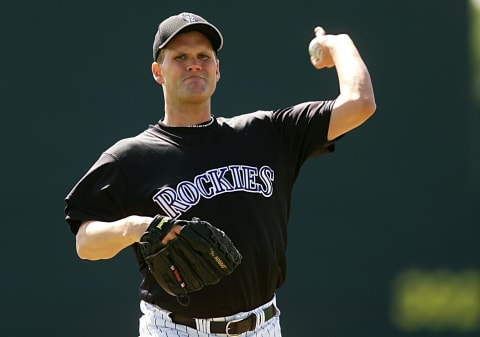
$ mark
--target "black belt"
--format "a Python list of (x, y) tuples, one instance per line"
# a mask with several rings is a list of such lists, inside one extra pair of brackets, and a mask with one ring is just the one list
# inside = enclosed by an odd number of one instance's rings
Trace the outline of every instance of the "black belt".
[[(246, 332), (255, 330), (256, 326), (256, 316), (257, 315), (253, 314), (248, 317), (244, 319), (225, 322), (210, 321), (210, 333), (217, 334), (238, 335), (242, 334)], [(174, 313), (170, 313), (170, 317), (174, 323), (185, 325), (198, 330), (195, 319), (185, 317)], [(274, 304), (271, 305), (263, 310), (265, 318), (265, 322), (272, 318), (276, 315), (277, 310)]]

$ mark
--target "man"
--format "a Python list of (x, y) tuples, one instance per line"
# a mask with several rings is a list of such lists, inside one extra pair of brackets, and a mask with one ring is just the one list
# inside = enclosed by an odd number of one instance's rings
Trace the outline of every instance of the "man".
[[(341, 94), (334, 100), (308, 102), (273, 111), (258, 111), (231, 118), (214, 117), (211, 110), (211, 97), (220, 78), (218, 53), (224, 41), (219, 30), (200, 16), (190, 13), (182, 13), (168, 18), (161, 23), (154, 40), (152, 72), (154, 79), (163, 89), (165, 108), (163, 119), (137, 136), (121, 140), (105, 152), (66, 197), (66, 219), (76, 237), (77, 252), (80, 258), (92, 260), (109, 259), (127, 247), (133, 248), (143, 280), (140, 291), (142, 316), (140, 320), (140, 336), (223, 336), (227, 335), (258, 336), (281, 336), (279, 318), (280, 312), (276, 306), (275, 292), (284, 282), (286, 274), (285, 257), (287, 226), (292, 188), (305, 159), (333, 151), (334, 142), (341, 136), (366, 121), (375, 111), (374, 95), (368, 71), (349, 35), (329, 35), (320, 27), (315, 28), (316, 41), (323, 54), (320, 59), (310, 58), (315, 69), (336, 66)], [(157, 283), (148, 269), (139, 247), (139, 242), (156, 213), (175, 219), (191, 219), (195, 216), (207, 221), (225, 231), (244, 257), (236, 270), (218, 283), (192, 293), (188, 305), (181, 305)], [(166, 245), (181, 232), (181, 226), (175, 226), (162, 242)]]

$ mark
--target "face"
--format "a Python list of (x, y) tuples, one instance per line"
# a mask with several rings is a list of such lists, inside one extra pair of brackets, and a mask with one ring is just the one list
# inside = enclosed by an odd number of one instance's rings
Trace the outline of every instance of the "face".
[(220, 76), (219, 69), (219, 62), (208, 38), (200, 32), (192, 31), (193, 32), (182, 33), (173, 38), (162, 51), (158, 62), (154, 62), (152, 66), (152, 72), (156, 81), (163, 86), (165, 98), (170, 102), (176, 101), (192, 103), (197, 102), (201, 102), (210, 98), (213, 94)]

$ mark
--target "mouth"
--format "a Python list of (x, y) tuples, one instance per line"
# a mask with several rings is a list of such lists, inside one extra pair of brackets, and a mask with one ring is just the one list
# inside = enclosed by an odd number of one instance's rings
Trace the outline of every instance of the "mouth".
[(184, 81), (193, 80), (197, 80), (202, 79), (200, 80), (205, 80), (205, 78), (201, 76), (187, 76), (189, 77), (185, 77), (184, 80)]

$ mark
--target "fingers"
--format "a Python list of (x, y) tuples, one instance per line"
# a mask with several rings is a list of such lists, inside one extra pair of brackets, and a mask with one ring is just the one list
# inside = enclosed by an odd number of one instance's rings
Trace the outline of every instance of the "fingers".
[(315, 35), (318, 37), (320, 37), (326, 35), (326, 31), (323, 28), (323, 27), (318, 26), (314, 28)]
[(174, 240), (180, 233), (183, 228), (183, 226), (177, 225), (176, 224), (164, 238), (162, 241), (163, 246), (164, 245), (167, 245), (170, 241)]
[(324, 67), (322, 59), (323, 59), (323, 42), (325, 38), (326, 33), (322, 26), (317, 26), (314, 28), (315, 38), (311, 40), (309, 47), (310, 60), (312, 64), (315, 68), (320, 69)]
[(178, 235), (179, 233), (180, 235), (180, 233), (185, 226), (184, 225), (182, 226), (180, 225), (176, 225), (172, 230), (174, 233)]

